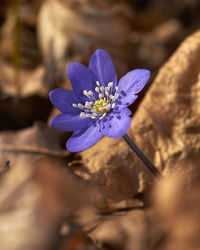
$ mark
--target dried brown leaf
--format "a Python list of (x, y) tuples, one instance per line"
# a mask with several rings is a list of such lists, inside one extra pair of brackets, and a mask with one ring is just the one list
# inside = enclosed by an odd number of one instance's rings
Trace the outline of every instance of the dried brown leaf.
[(0, 133), (0, 149), (1, 155), (0, 166), (3, 167), (8, 160), (9, 160), (11, 168), (19, 166), (22, 164), (26, 163), (30, 164), (42, 156), (46, 155), (55, 156), (59, 156), (63, 157), (67, 155), (67, 151), (63, 151), (58, 143), (58, 136), (56, 133), (56, 131), (50, 128), (46, 125), (41, 123), (37, 123), (31, 128), (25, 129), (17, 132), (5, 131)]
[[(80, 155), (82, 158), (84, 166), (86, 167), (90, 174), (87, 178), (92, 179), (98, 184), (101, 189), (104, 196), (111, 206), (113, 202), (119, 202), (119, 201), (131, 198), (135, 195), (138, 189), (138, 183), (137, 174), (133, 168), (134, 164), (134, 160), (125, 142), (121, 139), (114, 140), (106, 137), (99, 141), (96, 145), (80, 153)], [(81, 168), (79, 173), (82, 177)]]
[[(133, 120), (130, 131), (132, 136), (140, 147), (163, 173), (167, 174), (176, 170), (187, 172), (188, 176), (188, 180), (190, 180), (190, 176), (194, 176), (199, 173), (196, 163), (192, 166), (198, 171), (191, 170), (190, 172), (186, 164), (179, 165), (181, 163), (191, 161), (195, 155), (199, 155), (200, 139), (200, 132), (198, 128), (200, 125), (200, 111), (199, 107), (200, 85), (199, 75), (200, 63), (199, 59), (200, 49), (200, 32), (198, 31), (183, 42), (177, 50), (161, 69), (139, 108)], [(143, 178), (144, 183), (148, 178)]]
[[(92, 205), (97, 196), (96, 190), (66, 168), (66, 164), (62, 161), (52, 157), (47, 157), (37, 161), (33, 165), (26, 162), (21, 162), (20, 166), (14, 166), (3, 179), (1, 183), (0, 206), (0, 221), (1, 225), (0, 232), (1, 248), (5, 250), (24, 250), (28, 249), (32, 250), (57, 249), (61, 239), (59, 229), (65, 220), (70, 228), (70, 221), (73, 221), (77, 211), (82, 207)], [(69, 238), (73, 236), (73, 231), (68, 234)], [(76, 233), (81, 232), (80, 228)]]
[[(154, 214), (151, 219), (155, 218), (154, 219), (154, 229), (156, 228), (159, 231), (163, 231), (163, 234), (165, 234), (165, 238), (162, 242), (159, 249), (169, 250), (178, 249), (189, 250), (187, 249), (196, 250), (200, 248), (199, 234), (200, 226), (200, 214), (199, 216), (200, 204), (199, 200), (200, 194), (200, 189), (199, 180), (192, 183), (190, 187), (188, 187), (188, 176), (183, 174), (181, 175), (177, 173), (173, 175), (160, 181), (156, 186), (154, 192), (154, 203), (155, 207)], [(156, 230), (153, 231), (156, 235)]]
[(141, 211), (130, 211), (132, 212), (117, 214), (103, 219), (99, 226), (92, 232), (92, 236), (99, 244), (104, 250), (113, 249), (118, 250), (122, 249), (127, 250), (136, 250), (145, 249), (146, 245), (146, 231), (148, 227), (145, 214)]

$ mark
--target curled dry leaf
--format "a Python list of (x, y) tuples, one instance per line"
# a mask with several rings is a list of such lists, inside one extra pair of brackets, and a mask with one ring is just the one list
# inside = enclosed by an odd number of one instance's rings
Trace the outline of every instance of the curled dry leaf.
[[(200, 63), (199, 59), (200, 49), (200, 31), (197, 31), (183, 42), (177, 50), (161, 69), (139, 108), (133, 120), (130, 130), (132, 136), (140, 147), (149, 157), (160, 170), (166, 175), (171, 172), (177, 170), (181, 172), (187, 172), (188, 176), (188, 181), (194, 175), (194, 170), (189, 171), (187, 164), (181, 165), (179, 164), (185, 161), (190, 161), (194, 156), (199, 154), (200, 142), (200, 111), (199, 107), (200, 93)], [(147, 181), (147, 178), (142, 178), (143, 183)]]

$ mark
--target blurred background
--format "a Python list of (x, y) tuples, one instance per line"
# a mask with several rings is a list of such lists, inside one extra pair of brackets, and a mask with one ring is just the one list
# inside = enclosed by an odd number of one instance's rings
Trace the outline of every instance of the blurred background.
[[(200, 39), (198, 34), (185, 42), (182, 50), (175, 52), (184, 40), (200, 28), (200, 0), (42, 0), (0, 0), (0, 222), (0, 250), (165, 250), (198, 250), (200, 246), (199, 235), (200, 226), (199, 209), (199, 179), (194, 180), (190, 171), (199, 169), (200, 130), (199, 113), (199, 58), (200, 45), (196, 45)], [(137, 68), (145, 68), (151, 70), (151, 78), (147, 85), (131, 108), (135, 117), (133, 126), (129, 129), (131, 134), (160, 170), (185, 170), (184, 174), (164, 180), (152, 187), (152, 178), (144, 177), (146, 173), (139, 162), (131, 155), (123, 141), (104, 138), (93, 148), (79, 154), (70, 154), (64, 147), (69, 134), (49, 128), (49, 120), (59, 112), (49, 102), (48, 93), (54, 88), (71, 88), (66, 72), (68, 65), (72, 62), (81, 62), (87, 66), (90, 58), (96, 49), (105, 49), (111, 56), (117, 69), (118, 79), (130, 70)], [(141, 114), (136, 113), (140, 106), (142, 100), (145, 100)], [(166, 62), (174, 52), (177, 53), (167, 65)], [(156, 87), (149, 92), (152, 81)], [(159, 77), (157, 72), (164, 67)]]

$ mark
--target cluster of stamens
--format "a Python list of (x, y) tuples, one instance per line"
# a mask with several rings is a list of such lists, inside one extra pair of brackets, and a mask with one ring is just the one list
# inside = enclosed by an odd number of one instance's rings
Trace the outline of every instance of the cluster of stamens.
[(113, 82), (109, 82), (107, 86), (108, 87), (101, 86), (99, 82), (100, 81), (96, 81), (96, 85), (95, 90), (98, 96), (98, 99), (96, 99), (93, 92), (84, 90), (82, 94), (88, 97), (89, 101), (86, 101), (84, 105), (80, 103), (77, 104), (73, 103), (72, 105), (73, 107), (81, 109), (83, 111), (80, 113), (80, 117), (85, 118), (85, 117), (89, 117), (93, 119), (102, 119), (111, 109), (115, 107), (115, 101), (118, 97), (119, 96), (118, 92), (118, 88), (117, 86), (113, 88)]

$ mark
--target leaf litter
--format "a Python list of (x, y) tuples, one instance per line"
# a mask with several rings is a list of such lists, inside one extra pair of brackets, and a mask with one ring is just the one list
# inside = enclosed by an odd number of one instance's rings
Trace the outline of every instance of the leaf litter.
[[(0, 113), (1, 117), (0, 134), (0, 246), (1, 250), (70, 250), (74, 249), (131, 250), (173, 250), (177, 249), (188, 250), (196, 250), (200, 248), (199, 235), (199, 193), (199, 56), (200, 46), (198, 1), (176, 1), (169, 6), (168, 1), (127, 1), (123, 0), (113, 1), (62, 1), (58, 0), (40, 1), (24, 1), (16, 1), (21, 33), (16, 35), (20, 40), (20, 44), (13, 43), (13, 30), (17, 21), (12, 14), (13, 8), (10, 1), (2, 1), (0, 9), (0, 49), (1, 53), (0, 64)], [(63, 134), (48, 127), (48, 121), (55, 111), (47, 98), (49, 90), (56, 87), (71, 88), (65, 72), (68, 64), (73, 61), (79, 61), (87, 65), (91, 55), (98, 47), (107, 50), (113, 58), (120, 76), (134, 68), (149, 68), (152, 72), (152, 80), (151, 87), (138, 97), (137, 105), (131, 108), (134, 113), (129, 134), (162, 172), (165, 177), (156, 183), (140, 162), (128, 149), (122, 140), (104, 138), (93, 147), (78, 154), (72, 154), (66, 151), (64, 143), (66, 136), (70, 137), (71, 133)], [(12, 63), (17, 50), (19, 52), (18, 65)], [(190, 35), (176, 51), (175, 50), (187, 35)], [(16, 70), (19, 75), (16, 79)]]

